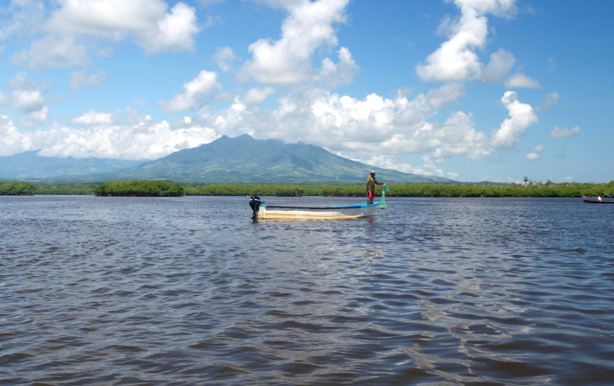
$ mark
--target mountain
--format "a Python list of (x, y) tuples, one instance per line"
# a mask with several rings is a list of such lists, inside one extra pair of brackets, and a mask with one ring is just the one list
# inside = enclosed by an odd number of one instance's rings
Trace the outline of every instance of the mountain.
[(79, 159), (71, 157), (66, 158), (52, 157), (44, 157), (37, 155), (39, 150), (20, 153), (10, 156), (6, 156), (0, 157), (0, 180), (7, 179), (50, 179), (62, 176), (72, 176), (96, 173), (103, 173), (136, 166), (144, 161), (137, 161), (110, 159), (90, 158)]
[(234, 138), (224, 136), (208, 144), (176, 152), (162, 158), (133, 167), (108, 173), (80, 176), (78, 180), (99, 181), (97, 182), (128, 179), (164, 179), (180, 182), (261, 182), (284, 183), (333, 182), (363, 182), (371, 170), (375, 170), (377, 179), (386, 182), (454, 182), (446, 178), (417, 175), (379, 168), (351, 160), (332, 154), (320, 147), (301, 143), (293, 144), (286, 144), (278, 140), (257, 140), (248, 135), (244, 135)]

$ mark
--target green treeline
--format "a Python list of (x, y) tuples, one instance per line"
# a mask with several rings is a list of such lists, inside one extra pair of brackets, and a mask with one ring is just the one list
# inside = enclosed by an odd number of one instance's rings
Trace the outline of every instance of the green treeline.
[[(545, 183), (509, 184), (490, 185), (484, 184), (440, 184), (418, 183), (401, 183), (389, 184), (390, 191), (386, 196), (393, 197), (584, 197), (607, 196), (614, 194), (614, 180), (606, 184), (592, 183), (554, 183), (550, 181)], [(263, 196), (323, 196), (346, 197), (363, 197), (366, 193), (365, 184), (317, 185), (287, 185), (265, 184), (187, 184), (185, 188), (185, 195), (248, 195), (257, 194)], [(381, 191), (381, 187), (377, 186), (376, 193)]]
[[(0, 194), (27, 194), (36, 191), (37, 195), (59, 194), (66, 195), (85, 195), (90, 194), (124, 196), (173, 196), (190, 195), (241, 196), (256, 194), (263, 196), (312, 196), (363, 197), (366, 193), (364, 183), (348, 184), (265, 184), (229, 183), (220, 184), (206, 183), (181, 185), (160, 181), (133, 180), (135, 181), (119, 181), (103, 184), (35, 182), (33, 185), (25, 182), (0, 183)], [(388, 184), (390, 191), (386, 196), (393, 197), (582, 197), (611, 196), (614, 192), (614, 181), (607, 183), (554, 183), (549, 180), (545, 183), (529, 181), (525, 184), (439, 184), (417, 183), (398, 183)], [(6, 185), (26, 187), (22, 191), (13, 187), (9, 190)], [(377, 186), (376, 193), (381, 193), (381, 186)], [(21, 191), (26, 193), (16, 193)]]
[(34, 191), (36, 190), (36, 186), (31, 183), (22, 181), (18, 182), (8, 182), (0, 181), (0, 195), (14, 195), (29, 196), (33, 195)]
[(43, 182), (35, 182), (36, 190), (36, 195), (94, 195), (93, 189), (99, 184), (85, 183), (65, 183)]
[(130, 181), (117, 181), (105, 183), (98, 186), (93, 189), (94, 193), (98, 196), (127, 196), (150, 197), (159, 197), (184, 196), (184, 187), (178, 184), (160, 180), (153, 181), (145, 180), (132, 180)]

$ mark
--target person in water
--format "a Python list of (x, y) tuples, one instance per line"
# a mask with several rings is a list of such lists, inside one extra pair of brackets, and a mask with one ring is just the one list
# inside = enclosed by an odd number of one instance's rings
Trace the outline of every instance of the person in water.
[(375, 178), (375, 171), (371, 171), (370, 175), (368, 176), (366, 184), (367, 192), (367, 196), (368, 198), (367, 203), (368, 205), (373, 204), (374, 200), (374, 195), (375, 185), (383, 185), (383, 183), (378, 182)]
[(252, 195), (250, 198), (249, 204), (252, 209), (253, 213), (252, 219), (256, 219), (258, 215), (259, 209), (260, 206), (262, 202), (261, 201), (257, 194)]

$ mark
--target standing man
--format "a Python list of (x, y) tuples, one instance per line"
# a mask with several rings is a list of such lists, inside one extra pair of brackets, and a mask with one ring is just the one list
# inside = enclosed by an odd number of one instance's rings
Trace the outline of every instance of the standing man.
[(370, 175), (368, 176), (366, 184), (367, 190), (368, 199), (367, 203), (368, 205), (373, 204), (374, 200), (374, 193), (375, 185), (382, 185), (384, 184), (377, 181), (376, 182), (375, 175), (375, 171), (371, 171)]

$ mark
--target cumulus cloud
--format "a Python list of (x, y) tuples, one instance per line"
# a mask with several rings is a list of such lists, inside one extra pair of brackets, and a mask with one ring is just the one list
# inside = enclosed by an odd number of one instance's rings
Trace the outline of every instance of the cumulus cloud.
[(180, 2), (167, 12), (168, 5), (163, 0), (93, 0), (89, 1), (69, 0), (58, 0), (59, 6), (44, 23), (44, 30), (49, 34), (31, 43), (29, 50), (18, 53), (15, 57), (16, 62), (27, 64), (31, 67), (40, 70), (48, 66), (76, 66), (88, 64), (88, 49), (95, 49), (98, 41), (118, 42), (129, 38), (150, 54), (171, 51), (192, 50), (194, 45), (193, 37), (200, 31), (194, 8)]
[(246, 105), (259, 105), (263, 103), (268, 97), (275, 93), (275, 89), (268, 87), (264, 88), (253, 88), (247, 91), (244, 96), (243, 100)]
[(36, 33), (40, 28), (44, 20), (46, 8), (43, 0), (12, 0), (8, 5), (4, 7), (4, 16), (0, 21), (0, 41), (9, 39), (14, 36)]
[(12, 109), (30, 115), (30, 120), (24, 120), (23, 125), (29, 127), (33, 126), (35, 122), (40, 123), (45, 122), (49, 115), (49, 110), (46, 104), (47, 102), (42, 87), (24, 72), (19, 72), (17, 76), (8, 82), (7, 86), (13, 90), (9, 97), (4, 97), (4, 103), (8, 103)]
[(545, 95), (544, 101), (541, 105), (536, 108), (536, 111), (540, 112), (554, 107), (558, 105), (558, 101), (560, 97), (560, 95), (556, 92), (551, 92)]
[(532, 124), (537, 122), (538, 118), (531, 105), (522, 103), (518, 101), (516, 92), (507, 91), (504, 95), (501, 101), (509, 113), (509, 118), (505, 119), (498, 130), (493, 134), (493, 146), (498, 149), (509, 149), (514, 147), (520, 140), (521, 136), (525, 133), (527, 128)]
[(239, 59), (234, 53), (231, 47), (225, 46), (227, 47), (221, 47), (216, 50), (216, 54), (213, 57), (213, 61), (224, 71), (230, 71), (233, 67), (233, 62)]
[(72, 123), (73, 122), (77, 124), (86, 126), (105, 125), (111, 124), (113, 120), (113, 117), (111, 113), (99, 113), (94, 110), (90, 110), (89, 112), (85, 113), (76, 118), (72, 119)]
[(349, 0), (319, 0), (314, 2), (308, 1), (272, 2), (267, 0), (266, 4), (285, 7), (289, 13), (282, 26), (282, 35), (281, 40), (261, 39), (251, 44), (248, 49), (252, 55), (252, 59), (247, 61), (240, 70), (240, 78), (246, 80), (252, 78), (263, 84), (278, 85), (291, 85), (300, 83), (317, 75), (316, 70), (311, 66), (310, 59), (315, 50), (323, 45), (336, 46), (337, 40), (333, 23), (345, 22), (345, 9)]
[(71, 89), (76, 90), (80, 89), (84, 86), (91, 87), (96, 86), (101, 84), (105, 81), (107, 74), (105, 71), (99, 70), (96, 73), (88, 74), (86, 69), (81, 70), (70, 73), (70, 78), (68, 84)]
[(216, 81), (217, 73), (204, 70), (203, 69), (195, 79), (183, 85), (185, 91), (184, 93), (176, 94), (172, 100), (168, 101), (160, 101), (159, 104), (166, 112), (178, 112), (193, 108), (198, 108), (204, 105), (203, 99), (211, 94), (216, 90), (221, 90), (221, 85)]
[(31, 144), (26, 137), (17, 130), (11, 119), (7, 116), (1, 114), (0, 119), (0, 156), (8, 156), (17, 153), (33, 149)]
[(38, 71), (42, 71), (47, 67), (58, 67), (62, 66), (69, 67), (88, 65), (88, 60), (87, 47), (77, 42), (73, 37), (55, 36), (46, 36), (31, 43), (29, 50), (20, 52), (14, 55), (13, 60), (20, 65), (26, 65)]
[(549, 132), (549, 136), (552, 138), (565, 138), (570, 136), (574, 136), (579, 134), (581, 130), (582, 129), (578, 126), (572, 127), (574, 128), (568, 129), (562, 128), (558, 126), (555, 126), (554, 129)]
[(41, 91), (15, 90), (12, 94), (12, 98), (13, 102), (12, 107), (16, 110), (21, 111), (25, 113), (30, 113), (41, 110), (45, 105), (45, 99), (42, 95)]
[[(55, 123), (48, 130), (22, 133), (17, 131), (12, 121), (6, 116), (0, 117), (0, 155), (10, 155), (29, 150), (40, 149), (40, 156), (47, 156), (84, 158), (91, 157), (100, 158), (139, 159), (156, 159), (180, 150), (197, 146), (215, 140), (218, 136), (212, 128), (192, 123), (179, 128), (173, 128), (166, 121), (155, 122), (148, 116), (140, 116), (135, 111), (127, 109), (126, 114), (121, 118), (121, 122), (100, 122), (94, 127), (86, 129), (77, 129), (60, 125)], [(97, 116), (95, 112), (89, 112), (90, 118), (95, 120)], [(79, 118), (87, 120), (86, 113)]]
[(453, 21), (448, 18), (440, 25), (440, 30), (448, 35), (449, 39), (445, 42), (434, 52), (427, 57), (424, 64), (416, 65), (416, 72), (420, 78), (426, 81), (463, 81), (467, 80), (500, 81), (511, 69), (515, 60), (512, 54), (502, 49), (491, 55), (490, 62), (487, 66), (483, 65), (475, 51), (485, 46), (488, 33), (488, 22), (487, 15), (491, 14), (498, 17), (513, 17), (517, 11), (514, 0), (454, 0), (455, 5), (461, 10), (461, 17), (457, 20)]
[(505, 81), (506, 87), (515, 88), (539, 88), (541, 87), (540, 83), (533, 79), (529, 77), (522, 74), (515, 74)]
[[(291, 142), (301, 141), (324, 147), (337, 154), (364, 162), (377, 162), (377, 166), (395, 165), (399, 169), (403, 163), (396, 160), (410, 154), (426, 154), (433, 164), (444, 161), (450, 156), (463, 155), (470, 159), (490, 157), (495, 150), (512, 148), (519, 142), (527, 127), (537, 119), (530, 105), (518, 102), (515, 93), (505, 93), (503, 100), (509, 115), (491, 137), (476, 129), (473, 115), (458, 111), (452, 112), (444, 123), (437, 123), (430, 120), (445, 103), (453, 102), (465, 92), (461, 83), (451, 83), (409, 99), (400, 91), (395, 98), (388, 99), (375, 94), (359, 99), (332, 93), (323, 89), (304, 86), (295, 88), (278, 98), (279, 108), (262, 112), (250, 109), (238, 98), (230, 108), (214, 114), (204, 113), (205, 121), (220, 134), (232, 134), (241, 133), (256, 134), (260, 138), (276, 138)], [(420, 171), (441, 175), (437, 168), (432, 168), (426, 160)], [(401, 167), (404, 171), (414, 170), (408, 164)], [(375, 155), (385, 155), (378, 159)]]
[(325, 58), (322, 62), (322, 66), (318, 78), (322, 83), (330, 88), (332, 88), (338, 85), (347, 84), (352, 82), (354, 76), (358, 71), (359, 67), (352, 58), (350, 51), (346, 47), (341, 47), (338, 53), (339, 62), (335, 64), (330, 58)]
[(430, 90), (426, 95), (426, 97), (430, 105), (435, 109), (439, 109), (451, 102), (456, 101), (466, 94), (464, 84), (456, 82), (451, 82), (446, 84), (439, 88)]
[(540, 159), (540, 153), (541, 153), (545, 150), (545, 146), (541, 144), (530, 150), (530, 154), (529, 152), (525, 157), (530, 160), (536, 160)]

